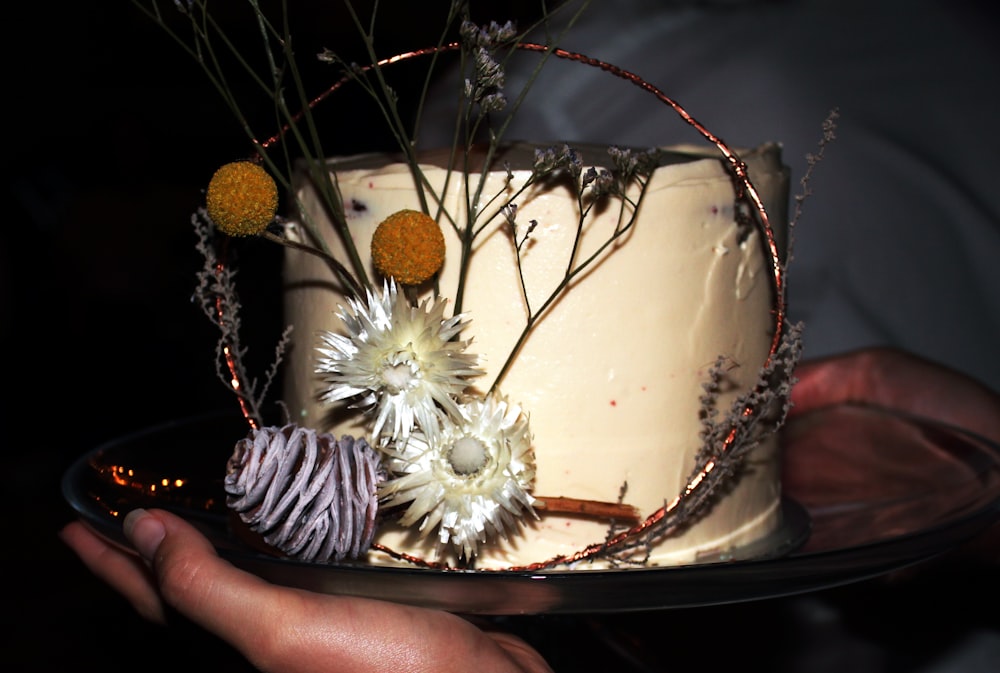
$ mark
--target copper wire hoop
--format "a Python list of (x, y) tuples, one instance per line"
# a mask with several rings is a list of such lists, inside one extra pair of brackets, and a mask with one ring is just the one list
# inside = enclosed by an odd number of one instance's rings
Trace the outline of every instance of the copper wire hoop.
[[(754, 222), (764, 238), (766, 251), (770, 259), (771, 278), (774, 301), (774, 333), (767, 357), (762, 368), (771, 366), (782, 342), (786, 320), (784, 268), (772, 226), (761, 197), (748, 175), (745, 163), (726, 143), (694, 118), (675, 100), (634, 73), (583, 54), (536, 43), (520, 42), (512, 46), (519, 50), (550, 54), (558, 58), (594, 67), (633, 84), (668, 106), (683, 120), (720, 151), (737, 185), (736, 199), (749, 201), (755, 214)], [(506, 572), (530, 572), (576, 562), (619, 549), (662, 522), (682, 504), (705, 488), (709, 476), (737, 439), (737, 428), (732, 426), (716, 452), (690, 480), (679, 495), (635, 526), (611, 537), (603, 542), (590, 545), (573, 554), (551, 558), (545, 561), (501, 569)], [(354, 73), (346, 74), (309, 102), (308, 108), (312, 109), (363, 73), (423, 57), (461, 49), (461, 42), (450, 43), (398, 54), (365, 66), (358, 66)], [(440, 570), (465, 570), (442, 563), (433, 562), (393, 550), (376, 542), (371, 548), (416, 566)], [(282, 140), (289, 127), (287, 124), (280, 132), (263, 141), (253, 141), (261, 154)], [(234, 384), (239, 385), (240, 379), (235, 362), (227, 358)], [(682, 522), (674, 522), (656, 533), (661, 537), (669, 533)], [(752, 405), (746, 405), (740, 415), (745, 418), (758, 413)], [(302, 118), (304, 111), (293, 117), (293, 122)], [(248, 421), (253, 428), (256, 422), (247, 416)], [(756, 392), (762, 392), (759, 384)]]

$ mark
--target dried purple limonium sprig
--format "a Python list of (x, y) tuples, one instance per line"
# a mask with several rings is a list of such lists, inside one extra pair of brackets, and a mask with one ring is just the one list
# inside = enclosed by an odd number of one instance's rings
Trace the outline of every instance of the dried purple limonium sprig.
[(271, 426), (253, 430), (237, 443), (228, 462), (224, 482), (227, 504), (251, 530), (260, 535), (266, 543), (292, 558), (308, 561), (325, 562), (359, 558), (368, 551), (374, 538), (378, 508), (377, 488), (386, 476), (380, 457), (364, 440), (346, 436), (336, 439), (330, 433), (318, 434), (313, 430), (295, 425)]
[[(836, 139), (837, 119), (839, 118), (839, 110), (834, 108), (828, 115), (822, 126), (822, 135), (818, 143), (817, 151), (806, 155), (807, 167), (799, 182), (801, 191), (794, 196), (794, 211), (789, 223), (789, 233), (793, 234), (796, 227), (802, 215), (805, 202), (812, 193), (811, 182), (816, 168), (822, 161), (825, 155), (826, 148)], [(786, 260), (791, 260), (794, 252), (794, 236), (790, 235), (788, 240)]]
[(781, 337), (778, 349), (761, 370), (753, 387), (733, 400), (727, 413), (721, 419), (717, 404), (721, 393), (730, 387), (726, 373), (731, 365), (725, 358), (718, 359), (711, 369), (701, 397), (703, 445), (696, 458), (696, 464), (689, 476), (684, 491), (672, 501), (665, 504), (657, 520), (637, 535), (629, 535), (620, 524), (609, 529), (606, 558), (614, 565), (643, 566), (651, 547), (659, 539), (691, 525), (707, 512), (715, 499), (734, 483), (749, 456), (764, 438), (783, 427), (790, 407), (790, 391), (796, 380), (792, 374), (802, 355), (802, 323), (788, 325)]
[[(494, 21), (487, 25), (481, 27), (466, 19), (460, 26), (460, 35), (465, 46), (465, 51), (471, 54), (473, 62), (473, 75), (464, 79), (464, 96), (474, 106), (478, 106), (478, 113), (480, 120), (491, 113), (503, 110), (508, 104), (503, 90), (506, 80), (505, 71), (494, 55), (498, 48), (512, 43), (517, 38), (517, 31), (511, 21), (501, 25)], [(471, 132), (475, 134), (475, 125)]]
[(541, 175), (547, 175), (565, 168), (573, 177), (578, 177), (582, 169), (582, 158), (579, 152), (566, 143), (558, 147), (552, 146), (534, 149), (533, 170)]
[(288, 345), (292, 327), (286, 327), (275, 347), (274, 359), (262, 382), (250, 376), (245, 369), (244, 362), (247, 348), (242, 345), (241, 335), (240, 302), (236, 289), (234, 269), (217, 258), (214, 242), (214, 225), (206, 210), (202, 207), (193, 214), (191, 220), (197, 237), (196, 250), (202, 255), (203, 265), (196, 275), (197, 281), (193, 297), (210, 321), (220, 329), (220, 336), (217, 342), (215, 364), (218, 377), (239, 399), (244, 415), (253, 427), (259, 427), (263, 422), (262, 406)]

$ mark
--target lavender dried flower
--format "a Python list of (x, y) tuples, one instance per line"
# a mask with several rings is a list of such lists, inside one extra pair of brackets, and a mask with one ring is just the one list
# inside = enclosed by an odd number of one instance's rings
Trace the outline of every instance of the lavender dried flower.
[(545, 175), (561, 169), (567, 169), (574, 178), (580, 175), (582, 168), (582, 159), (578, 151), (565, 144), (560, 147), (551, 146), (544, 149), (535, 149), (533, 170), (540, 175)]
[(516, 25), (511, 21), (507, 21), (503, 24), (493, 21), (483, 27), (467, 20), (460, 25), (460, 35), (464, 43), (470, 47), (479, 47), (490, 49), (509, 43), (515, 39), (517, 35)]
[(505, 81), (505, 72), (486, 47), (479, 47), (472, 52), (475, 64), (475, 75), (472, 80), (466, 79), (465, 84), (465, 95), (472, 101), (479, 104), (483, 112), (501, 111), (506, 105), (506, 99), (502, 92)]

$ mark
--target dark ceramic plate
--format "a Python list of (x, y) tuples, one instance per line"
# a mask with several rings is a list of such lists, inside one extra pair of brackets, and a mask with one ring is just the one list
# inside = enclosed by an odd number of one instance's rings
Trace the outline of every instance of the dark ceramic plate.
[(127, 547), (121, 532), (121, 517), (135, 507), (161, 507), (177, 512), (199, 527), (232, 563), (273, 582), (327, 593), (368, 597), (470, 614), (498, 615), (614, 612), (722, 604), (802, 593), (871, 578), (928, 559), (977, 535), (1000, 516), (1000, 447), (956, 428), (871, 408), (838, 406), (796, 418), (786, 429), (783, 525), (770, 538), (738, 551), (729, 559), (673, 567), (544, 573), (472, 572), (307, 563), (268, 556), (241, 544), (229, 530), (221, 479), (234, 439), (246, 434), (246, 425), (238, 415), (214, 415), (168, 423), (103, 445), (80, 457), (63, 476), (63, 495), (86, 523), (109, 540)]

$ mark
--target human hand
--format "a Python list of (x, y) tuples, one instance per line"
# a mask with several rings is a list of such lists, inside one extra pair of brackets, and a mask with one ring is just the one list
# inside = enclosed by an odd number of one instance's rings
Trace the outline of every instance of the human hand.
[(361, 598), (325, 595), (275, 585), (239, 569), (218, 556), (213, 546), (197, 529), (179, 517), (162, 510), (135, 510), (124, 517), (124, 533), (140, 555), (136, 556), (109, 543), (78, 521), (63, 527), (59, 536), (94, 573), (126, 598), (143, 618), (166, 625), (171, 608), (233, 646), (261, 671), (287, 673), (391, 671), (488, 671), (551, 672), (541, 655), (516, 636), (502, 632), (482, 631), (465, 619), (449, 613)]
[(850, 402), (885, 407), (949, 424), (972, 432), (1000, 444), (1000, 394), (974, 379), (944, 366), (897, 349), (876, 347), (803, 362), (796, 369), (797, 382), (792, 391), (790, 418), (827, 406)]
[[(1000, 394), (974, 379), (942, 365), (896, 349), (880, 347), (859, 350), (826, 358), (802, 362), (796, 370), (797, 382), (792, 391), (793, 406), (789, 414), (790, 421), (824, 407), (847, 403), (881, 407), (914, 415), (960, 428), (1000, 445)], [(786, 484), (808, 493), (815, 475), (839, 469), (865, 470), (892, 457), (879, 455), (856, 455), (845, 461), (814, 445), (811, 452), (804, 446), (793, 455), (786, 454), (784, 479)], [(1000, 565), (1000, 520), (983, 533), (941, 560), (969, 564)], [(841, 475), (846, 481), (854, 478), (870, 482), (870, 475)], [(894, 574), (892, 579), (911, 576), (912, 572)], [(938, 564), (921, 564), (921, 571)]]

